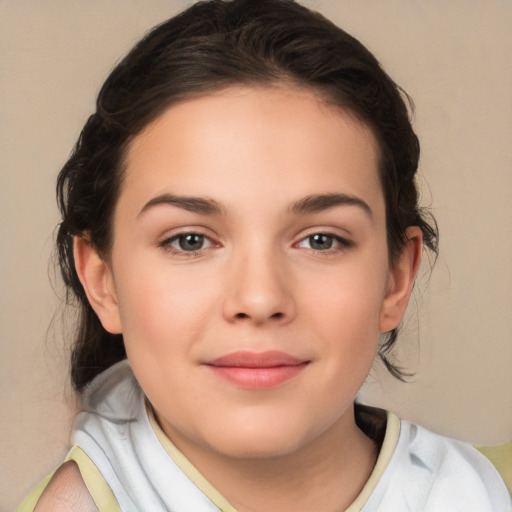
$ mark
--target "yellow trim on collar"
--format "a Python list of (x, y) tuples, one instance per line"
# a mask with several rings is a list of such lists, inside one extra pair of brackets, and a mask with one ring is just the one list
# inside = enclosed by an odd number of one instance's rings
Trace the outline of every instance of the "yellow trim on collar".
[(100, 512), (122, 512), (111, 489), (104, 479), (100, 472), (84, 451), (79, 446), (73, 446), (64, 461), (73, 461), (77, 464), (85, 484), (93, 500)]
[[(224, 512), (237, 512), (235, 508), (217, 491), (178, 449), (169, 439), (158, 424), (150, 407), (148, 407), (148, 418), (155, 434), (166, 451), (173, 460), (193, 483), (218, 507)], [(400, 431), (400, 419), (388, 410), (385, 436), (378, 456), (376, 464), (368, 480), (360, 493), (353, 503), (347, 508), (345, 512), (360, 512), (361, 509), (368, 500), (374, 491), (388, 464), (396, 448)]]
[(506, 485), (510, 495), (512, 498), (512, 441), (500, 445), (494, 446), (476, 446), (477, 449), (491, 461), (503, 479)]
[(158, 424), (150, 407), (148, 407), (148, 416), (152, 429), (165, 450), (175, 463), (183, 472), (196, 486), (202, 492), (223, 512), (238, 512), (235, 508), (217, 491), (174, 444), (169, 439)]
[[(95, 465), (82, 449), (77, 446), (73, 446), (63, 462), (74, 461), (77, 465), (83, 480), (95, 504), (100, 512), (122, 512), (112, 491)], [(33, 512), (41, 496), (56, 472), (54, 471), (34, 488), (33, 490), (22, 503), (17, 510), (17, 512)]]
[(36, 486), (24, 500), (18, 508), (16, 512), (33, 512), (42, 494), (49, 483), (51, 479), (56, 472), (54, 471)]
[(376, 464), (368, 480), (360, 493), (351, 505), (347, 508), (345, 512), (359, 512), (371, 496), (380, 480), (396, 448), (400, 432), (400, 419), (391, 412), (387, 411), (387, 421), (385, 435), (377, 460)]

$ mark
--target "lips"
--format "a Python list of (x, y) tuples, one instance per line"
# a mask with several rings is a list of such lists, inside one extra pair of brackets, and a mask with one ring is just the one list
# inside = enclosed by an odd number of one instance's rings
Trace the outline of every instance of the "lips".
[(301, 373), (310, 362), (279, 351), (270, 351), (259, 353), (244, 351), (229, 353), (204, 364), (217, 376), (228, 382), (244, 389), (261, 390), (268, 389), (279, 386)]

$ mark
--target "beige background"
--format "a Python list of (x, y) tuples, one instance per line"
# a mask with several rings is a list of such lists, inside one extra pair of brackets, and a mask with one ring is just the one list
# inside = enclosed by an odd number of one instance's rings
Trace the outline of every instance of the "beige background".
[[(364, 398), (439, 431), (475, 442), (496, 443), (512, 438), (512, 158), (512, 2), (493, 0), (412, 1), (310, 0), (307, 5), (316, 6), (373, 50), (391, 75), (414, 97), (417, 107), (415, 124), (423, 146), (421, 169), (429, 184), (424, 187), (424, 202), (432, 203), (442, 234), (441, 255), (428, 287), (423, 277), (400, 347), (402, 355), (416, 374), (414, 383), (403, 386), (376, 369), (362, 393)], [(54, 199), (54, 181), (93, 105), (95, 94), (116, 59), (128, 49), (144, 31), (190, 2), (173, 0), (0, 0), (0, 503), (0, 510), (12, 510), (29, 489), (58, 463), (66, 451), (69, 423), (74, 407), (66, 377), (67, 353), (59, 319), (47, 330), (60, 301), (50, 285), (48, 276), (53, 230), (58, 219)]]

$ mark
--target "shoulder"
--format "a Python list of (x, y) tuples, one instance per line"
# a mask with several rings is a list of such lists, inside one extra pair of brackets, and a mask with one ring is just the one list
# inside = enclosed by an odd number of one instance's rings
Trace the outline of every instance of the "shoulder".
[(79, 469), (77, 465), (74, 461), (68, 461), (57, 470), (39, 499), (33, 512), (58, 512), (62, 511), (75, 512), (99, 512), (83, 480)]
[(426, 510), (444, 510), (448, 503), (459, 506), (464, 505), (466, 510), (485, 511), (510, 511), (510, 503), (507, 490), (501, 478), (489, 460), (467, 443), (440, 435), (416, 424), (403, 421), (400, 435), (399, 472), (408, 474), (422, 490)]

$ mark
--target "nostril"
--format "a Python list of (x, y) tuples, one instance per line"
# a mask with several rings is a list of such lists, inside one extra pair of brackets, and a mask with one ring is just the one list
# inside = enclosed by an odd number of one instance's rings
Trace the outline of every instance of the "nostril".
[[(250, 318), (250, 315), (246, 314), (247, 313), (240, 312), (235, 315), (235, 318), (240, 319), (245, 319)], [(276, 319), (276, 320), (280, 319), (284, 317), (284, 315), (282, 312), (278, 312), (273, 314), (268, 318), (272, 319)]]

